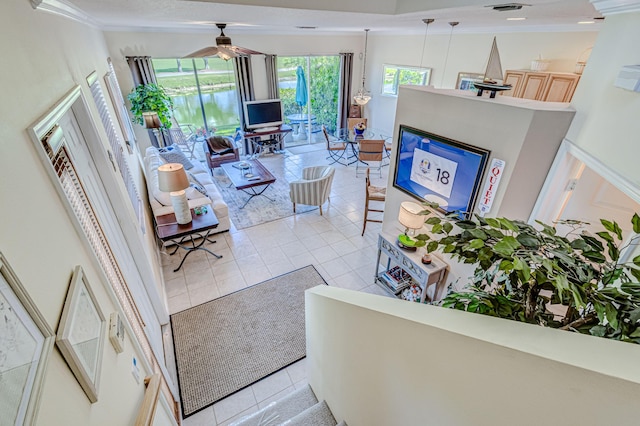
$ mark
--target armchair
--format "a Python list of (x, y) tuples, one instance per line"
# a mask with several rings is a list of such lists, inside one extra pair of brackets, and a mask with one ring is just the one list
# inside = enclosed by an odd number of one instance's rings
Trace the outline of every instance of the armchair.
[(296, 212), (296, 204), (319, 206), (321, 216), (322, 214), (322, 206), (329, 198), (332, 182), (334, 175), (336, 169), (332, 166), (316, 166), (303, 168), (303, 175), (301, 180), (290, 182), (290, 197), (293, 204), (293, 211)]
[(219, 167), (221, 164), (240, 160), (239, 150), (235, 144), (232, 138), (224, 136), (211, 136), (206, 139), (206, 143), (204, 145), (204, 149), (205, 155), (208, 165), (212, 172), (214, 168)]

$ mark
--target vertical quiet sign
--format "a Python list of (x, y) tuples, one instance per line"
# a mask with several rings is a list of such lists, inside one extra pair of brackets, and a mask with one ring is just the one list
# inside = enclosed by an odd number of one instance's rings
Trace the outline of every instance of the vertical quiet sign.
[(478, 208), (482, 215), (486, 214), (490, 209), (494, 200), (496, 192), (504, 170), (505, 162), (502, 160), (494, 158), (491, 163), (487, 179), (483, 190), (480, 194)]

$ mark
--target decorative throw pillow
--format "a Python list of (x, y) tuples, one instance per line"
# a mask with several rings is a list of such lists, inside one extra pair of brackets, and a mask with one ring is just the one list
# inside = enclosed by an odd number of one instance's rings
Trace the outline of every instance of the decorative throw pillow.
[(179, 148), (175, 144), (166, 147), (158, 149), (161, 157), (168, 163), (179, 163), (183, 165), (186, 171), (194, 167), (194, 166), (191, 162)]

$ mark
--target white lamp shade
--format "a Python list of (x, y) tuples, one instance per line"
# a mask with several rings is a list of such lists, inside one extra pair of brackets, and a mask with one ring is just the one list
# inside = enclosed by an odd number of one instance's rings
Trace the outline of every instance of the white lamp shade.
[(424, 210), (421, 205), (413, 202), (402, 202), (400, 206), (399, 214), (398, 219), (400, 223), (404, 226), (409, 229), (420, 229), (424, 224), (424, 216), (419, 214)]
[(160, 191), (167, 192), (174, 192), (183, 190), (190, 187), (190, 183), (182, 164), (176, 163), (167, 163), (158, 167), (158, 187)]

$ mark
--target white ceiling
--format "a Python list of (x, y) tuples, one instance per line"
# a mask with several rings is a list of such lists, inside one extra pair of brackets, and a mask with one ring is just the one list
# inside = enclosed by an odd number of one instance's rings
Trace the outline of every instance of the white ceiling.
[[(213, 24), (219, 22), (230, 24), (225, 32), (230, 36), (241, 33), (279, 34), (350, 33), (370, 28), (372, 33), (424, 33), (425, 27), (422, 18), (434, 18), (435, 22), (429, 26), (429, 33), (447, 33), (452, 29), (448, 22), (455, 21), (461, 22), (455, 29), (456, 33), (539, 31), (580, 31), (597, 30), (601, 21), (588, 25), (581, 25), (577, 23), (602, 16), (588, 0), (523, 0), (527, 5), (520, 10), (499, 12), (485, 6), (510, 2), (495, 0), (254, 0), (224, 0), (215, 2), (208, 0), (32, 0), (37, 3), (64, 3), (76, 9), (96, 25), (105, 30), (162, 31), (211, 31), (217, 35), (218, 31)], [(526, 17), (524, 21), (507, 21), (508, 17)], [(298, 26), (318, 27), (315, 29), (297, 29)], [(266, 3), (270, 6), (260, 6)]]

